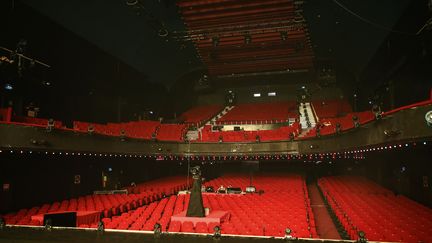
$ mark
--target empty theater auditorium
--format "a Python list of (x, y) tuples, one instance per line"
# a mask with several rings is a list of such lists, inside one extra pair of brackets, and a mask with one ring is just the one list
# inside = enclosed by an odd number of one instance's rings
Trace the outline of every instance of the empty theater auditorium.
[(336, 242), (356, 243), (381, 242), (432, 243), (432, 0), (109, 0), (0, 0), (0, 243), (27, 243), (70, 242), (91, 243), (194, 242), (198, 243), (269, 242), (327, 243)]

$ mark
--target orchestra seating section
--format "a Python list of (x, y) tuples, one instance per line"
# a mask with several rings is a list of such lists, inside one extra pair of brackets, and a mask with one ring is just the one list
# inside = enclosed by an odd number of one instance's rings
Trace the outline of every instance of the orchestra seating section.
[(258, 140), (263, 142), (270, 141), (283, 141), (290, 140), (290, 135), (291, 133), (294, 139), (300, 132), (300, 126), (298, 122), (296, 122), (290, 126), (282, 126), (276, 129), (270, 130), (241, 131), (212, 131), (212, 127), (209, 125), (204, 126), (201, 132), (202, 133), (200, 141), (207, 142), (219, 142), (219, 140), (226, 142), (255, 142)]
[(330, 118), (344, 116), (349, 113), (353, 112), (351, 107), (348, 101), (343, 99), (341, 100), (326, 100), (312, 101), (312, 104), (315, 111), (316, 116), (319, 118)]
[[(219, 225), (223, 234), (269, 236), (285, 236), (285, 228), (291, 228), (293, 236), (305, 238), (318, 238), (316, 232), (315, 225), (305, 181), (300, 175), (286, 175), (258, 176), (254, 178), (254, 184), (258, 189), (266, 191), (262, 194), (229, 194), (203, 193), (203, 206), (216, 211), (222, 210), (230, 212), (230, 218)], [(195, 226), (191, 221), (170, 221), (171, 216), (187, 210), (190, 195), (180, 194), (164, 198), (158, 202), (154, 202), (136, 209), (108, 219), (103, 219), (106, 227), (112, 229), (145, 230), (152, 231), (155, 224), (160, 223), (162, 231), (213, 234), (216, 223), (197, 222)], [(249, 177), (242, 175), (230, 175), (205, 183), (216, 188), (222, 185), (226, 186), (241, 187), (243, 191), (249, 184)]]
[(218, 105), (208, 105), (206, 106), (200, 106), (192, 108), (189, 110), (185, 112), (180, 116), (180, 120), (186, 122), (184, 123), (193, 124), (197, 127), (198, 127), (202, 125), (207, 121), (214, 117), (215, 116), (224, 109), (224, 106)]
[(432, 242), (432, 236), (429, 231), (432, 227), (432, 209), (426, 207), (401, 195), (396, 195), (392, 192), (367, 179), (361, 177), (347, 176), (336, 176), (321, 178), (318, 183), (327, 201), (351, 239), (357, 239), (359, 230), (365, 232), (367, 240), (375, 241), (398, 242)]
[(296, 102), (279, 102), (275, 103), (261, 103), (239, 104), (235, 105), (235, 107), (217, 120), (216, 123), (221, 125), (224, 124), (268, 124), (281, 123), (288, 122), (290, 117), (294, 119), (298, 118), (297, 109), (298, 111)]
[[(5, 220), (7, 224), (16, 225), (31, 225), (40, 226), (41, 222), (32, 220), (31, 217), (35, 215), (58, 212), (67, 212), (74, 211), (78, 212), (99, 211), (102, 217), (108, 218), (117, 215), (123, 214), (134, 209), (158, 200), (162, 198), (176, 193), (187, 188), (187, 185), (183, 177), (171, 177), (161, 180), (157, 180), (144, 183), (128, 188), (129, 194), (101, 194), (89, 195), (53, 203), (51, 204), (47, 203), (39, 207), (34, 207), (30, 209), (22, 209), (17, 212), (4, 215)], [(88, 227), (96, 227), (96, 223), (92, 225), (88, 225)]]
[(184, 138), (188, 128), (189, 127), (185, 124), (162, 124), (156, 128), (156, 136), (157, 140), (162, 141), (174, 141), (179, 142), (184, 141)]

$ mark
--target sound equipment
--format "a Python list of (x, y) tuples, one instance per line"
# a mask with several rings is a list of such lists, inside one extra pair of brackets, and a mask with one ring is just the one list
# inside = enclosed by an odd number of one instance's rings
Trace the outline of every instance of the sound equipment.
[(227, 188), (227, 194), (241, 194), (242, 192), (241, 188), (234, 188), (230, 187), (232, 188)]
[(245, 188), (245, 191), (248, 193), (255, 193), (256, 192), (256, 188), (253, 186), (249, 186)]

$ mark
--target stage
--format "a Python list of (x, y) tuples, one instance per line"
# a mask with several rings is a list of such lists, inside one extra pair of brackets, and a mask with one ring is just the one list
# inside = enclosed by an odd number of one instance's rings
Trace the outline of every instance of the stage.
[[(232, 236), (223, 236), (219, 238), (214, 238), (210, 235), (198, 234), (164, 234), (157, 236), (151, 232), (123, 231), (116, 231), (112, 230), (104, 232), (97, 232), (96, 230), (70, 229), (61, 229), (55, 228), (49, 231), (46, 230), (41, 227), (7, 227), (0, 230), (0, 243), (72, 243), (78, 242), (81, 243), (107, 243), (112, 242), (133, 243), (152, 242), (159, 243), (163, 242), (180, 243), (186, 242), (203, 243), (213, 242), (228, 243), (232, 243), (236, 242), (243, 243), (253, 242), (254, 243), (277, 242), (287, 242), (287, 240), (282, 238), (246, 237)], [(329, 240), (317, 239), (313, 240), (305, 239), (301, 239), (290, 242), (319, 242), (323, 243), (328, 242), (355, 242), (353, 241)]]

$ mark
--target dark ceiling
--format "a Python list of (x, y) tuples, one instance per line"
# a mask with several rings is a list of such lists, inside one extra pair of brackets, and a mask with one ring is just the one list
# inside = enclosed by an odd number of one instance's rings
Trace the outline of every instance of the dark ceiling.
[[(170, 86), (182, 75), (196, 69), (207, 68), (210, 74), (223, 74), (237, 72), (267, 71), (291, 66), (299, 69), (312, 67), (312, 56), (315, 63), (335, 62), (343, 64), (354, 72), (359, 73), (365, 68), (389, 33), (388, 29), (393, 28), (410, 3), (417, 0), (364, 0), (360, 1), (344, 0), (311, 0), (307, 1), (275, 0), (268, 1), (248, 0), (186, 0), (182, 1), (166, 0), (140, 0), (140, 10), (127, 5), (125, 0), (70, 0), (66, 1), (46, 0), (22, 0), (27, 4), (38, 11), (148, 76), (149, 80)], [(230, 23), (261, 23), (276, 19), (281, 20), (299, 19), (299, 15), (304, 15), (307, 25), (288, 31), (288, 41), (282, 43), (280, 31), (264, 34), (252, 33), (250, 46), (245, 44), (244, 35), (230, 38), (229, 42), (220, 36), (219, 46), (213, 47), (212, 38), (205, 41), (179, 41), (178, 39), (186, 30), (183, 19), (190, 30), (214, 27), (221, 25), (230, 28)], [(168, 38), (158, 36), (158, 25), (169, 30)], [(417, 31), (417, 26), (412, 26), (404, 32), (414, 33)], [(307, 26), (309, 26), (310, 38), (313, 50), (308, 49), (309, 41)], [(295, 46), (300, 43), (305, 49), (295, 51)], [(200, 5), (190, 10), (187, 4)], [(226, 41), (233, 45), (225, 46)], [(267, 45), (263, 49), (258, 45)], [(240, 65), (246, 59), (250, 61)]]

